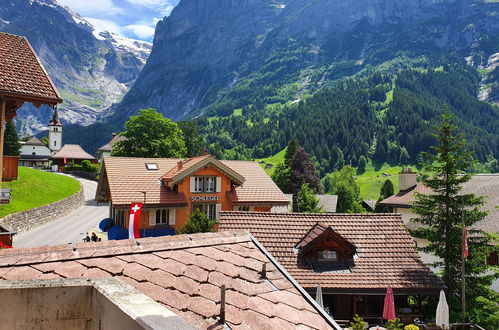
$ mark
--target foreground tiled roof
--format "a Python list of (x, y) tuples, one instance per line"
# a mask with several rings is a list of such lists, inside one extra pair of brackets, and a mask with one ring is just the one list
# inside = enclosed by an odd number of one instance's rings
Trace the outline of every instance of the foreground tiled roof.
[(108, 143), (98, 149), (97, 151), (104, 152), (111, 152), (114, 144), (118, 142), (126, 140), (127, 138), (123, 136), (117, 135), (115, 135)]
[(25, 37), (0, 32), (0, 94), (4, 94), (19, 97), (31, 102), (37, 101), (42, 103), (55, 104), (62, 102), (61, 98), (38, 58)]
[[(116, 157), (105, 157), (103, 169), (109, 186), (111, 198), (114, 205), (128, 205), (133, 202), (143, 201), (144, 197), (140, 191), (147, 191), (147, 204), (173, 204), (186, 203), (184, 195), (171, 191), (160, 181), (166, 172), (177, 166), (177, 162), (185, 160), (169, 158), (138, 158)], [(279, 203), (288, 203), (284, 195), (258, 163), (246, 161), (219, 161), (245, 178), (242, 186), (236, 188), (234, 193), (230, 196), (234, 203), (262, 203), (266, 202)], [(158, 164), (158, 170), (147, 170), (145, 163), (154, 163)], [(105, 188), (104, 183), (100, 183), (97, 193), (97, 200), (103, 201), (99, 196)]]
[[(268, 256), (265, 250), (261, 250), (248, 234), (243, 232), (212, 233), (117, 241), (78, 244), (73, 248), (67, 245), (22, 249), (12, 249), (0, 251), (0, 279), (19, 280), (57, 278), (100, 278), (115, 277), (133, 286), (192, 324), (203, 329), (219, 329), (223, 326), (217, 321), (220, 313), (221, 286), (226, 285), (226, 325), (233, 329), (330, 329), (334, 322), (317, 312), (315, 304), (311, 303), (311, 298), (299, 290)], [(264, 263), (266, 267), (266, 279), (261, 274)]]
[(95, 159), (95, 158), (82, 149), (83, 148), (79, 145), (69, 144), (65, 144), (61, 149), (52, 156), (53, 159), (61, 159), (65, 158), (69, 161), (71, 159), (84, 159), (91, 160)]
[[(219, 223), (220, 230), (249, 230), (303, 287), (313, 290), (319, 282), (326, 292), (354, 292), (360, 290), (377, 290), (381, 292), (389, 286), (399, 293), (405, 292), (413, 293), (438, 290), (443, 287), (437, 278), (421, 260), (411, 237), (404, 226), (400, 215), (390, 214), (326, 214), (238, 212), (221, 212)], [(335, 273), (331, 272), (317, 273), (311, 270), (294, 248), (318, 222), (325, 226), (329, 226), (337, 233), (356, 247), (357, 256), (354, 260), (355, 266), (348, 272)]]
[[(466, 194), (472, 193), (478, 196), (483, 196), (485, 204), (481, 209), (489, 212), (484, 220), (483, 220), (476, 225), (477, 228), (490, 233), (499, 233), (499, 174), (476, 174), (468, 182), (464, 183), (461, 193)], [(380, 202), (380, 204), (398, 207), (409, 207), (415, 202), (415, 193), (427, 194), (431, 193), (430, 189), (426, 187), (421, 183), (419, 183), (412, 189), (397, 193)]]

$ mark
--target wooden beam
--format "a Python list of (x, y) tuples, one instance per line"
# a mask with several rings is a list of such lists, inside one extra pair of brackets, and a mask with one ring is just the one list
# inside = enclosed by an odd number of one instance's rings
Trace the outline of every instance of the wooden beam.
[(5, 111), (6, 113), (5, 100), (2, 98), (0, 98), (0, 102), (1, 106), (0, 115), (0, 190), (2, 186), (3, 172), (3, 156), (4, 142), (5, 122)]

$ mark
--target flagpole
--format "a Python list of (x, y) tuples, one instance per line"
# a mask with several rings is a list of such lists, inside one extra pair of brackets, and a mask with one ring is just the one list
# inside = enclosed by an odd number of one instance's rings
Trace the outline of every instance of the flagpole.
[(465, 230), (466, 230), (465, 226), (464, 217), (464, 211), (462, 211), (462, 231), (463, 229), (462, 238), (462, 243), (461, 264), (461, 283), (462, 313), (462, 317), (463, 329), (465, 329), (465, 324), (464, 326), (465, 320), (466, 307), (465, 304), (465, 264), (464, 247), (465, 245), (468, 250), (467, 244), (468, 243), (463, 240), (467, 240), (467, 235), (465, 235)]

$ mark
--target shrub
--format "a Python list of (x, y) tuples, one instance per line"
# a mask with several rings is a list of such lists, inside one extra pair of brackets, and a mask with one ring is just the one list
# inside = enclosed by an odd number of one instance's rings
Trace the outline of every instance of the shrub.
[(194, 209), (192, 213), (190, 214), (189, 219), (185, 226), (181, 229), (181, 233), (186, 234), (198, 233), (209, 232), (212, 228), (216, 222), (215, 220), (209, 219), (209, 217), (199, 209)]

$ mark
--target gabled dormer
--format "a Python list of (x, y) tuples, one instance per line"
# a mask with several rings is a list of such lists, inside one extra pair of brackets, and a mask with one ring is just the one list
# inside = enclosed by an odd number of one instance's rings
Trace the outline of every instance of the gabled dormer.
[(316, 223), (307, 233), (295, 246), (303, 261), (316, 272), (350, 272), (354, 264), (354, 257), (356, 253), (356, 246), (350, 242), (332, 229), (331, 227), (321, 223)]

